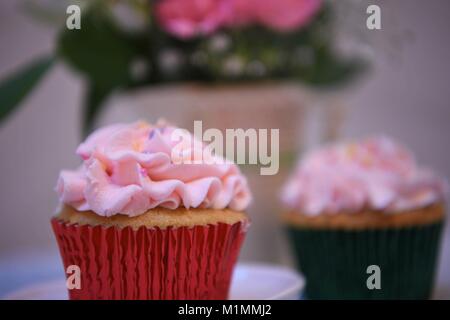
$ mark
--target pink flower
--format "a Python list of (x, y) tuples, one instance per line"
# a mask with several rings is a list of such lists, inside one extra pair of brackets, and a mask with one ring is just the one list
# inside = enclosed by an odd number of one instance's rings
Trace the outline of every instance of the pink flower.
[(233, 27), (237, 26), (241, 26), (251, 24), (257, 22), (255, 9), (258, 5), (258, 0), (229, 0), (230, 6), (231, 8), (228, 15), (227, 20), (227, 25)]
[(166, 31), (180, 38), (185, 39), (201, 35), (206, 35), (212, 33), (222, 26), (229, 15), (230, 3), (226, 0), (161, 0), (156, 3), (156, 15), (159, 22)]
[(255, 3), (255, 15), (258, 22), (266, 26), (275, 30), (284, 32), (294, 30), (302, 27), (308, 24), (321, 7), (323, 1), (319, 0), (257, 0)]
[(278, 31), (284, 32), (300, 28), (308, 24), (320, 8), (322, 4), (322, 0), (229, 0), (232, 8), (229, 18), (227, 20), (227, 25), (236, 26), (247, 25), (253, 23), (257, 23)]

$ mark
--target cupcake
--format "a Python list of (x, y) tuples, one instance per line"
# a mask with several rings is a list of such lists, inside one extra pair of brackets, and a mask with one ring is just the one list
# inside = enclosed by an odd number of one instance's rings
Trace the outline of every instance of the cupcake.
[(299, 163), (294, 173), (285, 184), (281, 198), (286, 210), (283, 217), (299, 267), (306, 277), (305, 297), (312, 299), (425, 299), (430, 297), (439, 249), (439, 242), (445, 214), (444, 203), (447, 187), (447, 183), (427, 169), (417, 165), (412, 154), (402, 146), (385, 136), (377, 136), (358, 141), (327, 145), (306, 155)]
[(76, 265), (80, 271), (80, 286), (70, 289), (69, 294), (70, 299), (227, 299), (232, 273), (250, 220), (244, 212), (251, 199), (246, 180), (236, 165), (211, 153), (200, 141), (196, 140), (186, 131), (160, 123), (155, 125), (139, 122), (130, 124), (119, 124), (105, 127), (91, 134), (76, 150), (82, 161), (81, 167), (73, 171), (61, 170), (56, 188), (61, 204), (51, 221), (65, 268)]

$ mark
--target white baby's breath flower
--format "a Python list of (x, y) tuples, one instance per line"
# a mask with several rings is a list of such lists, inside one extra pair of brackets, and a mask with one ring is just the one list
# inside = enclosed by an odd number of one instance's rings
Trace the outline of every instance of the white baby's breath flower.
[(208, 44), (209, 51), (210, 50), (215, 53), (221, 53), (227, 51), (230, 47), (231, 41), (229, 37), (227, 35), (223, 34), (217, 34), (213, 36), (212, 36)]
[(223, 65), (223, 73), (228, 76), (239, 76), (243, 71), (245, 66), (242, 58), (234, 55), (226, 59)]

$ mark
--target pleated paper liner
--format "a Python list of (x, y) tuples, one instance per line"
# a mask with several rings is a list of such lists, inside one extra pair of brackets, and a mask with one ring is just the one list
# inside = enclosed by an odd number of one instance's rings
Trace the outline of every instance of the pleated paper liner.
[[(306, 278), (305, 298), (310, 299), (429, 299), (432, 290), (439, 248), (440, 238), (443, 222), (438, 222), (430, 224), (410, 227), (362, 230), (310, 229), (288, 226), (288, 232), (297, 260), (299, 268)], [(367, 280), (373, 273), (366, 273), (369, 265), (376, 265), (380, 267), (381, 289), (368, 289)]]
[(69, 225), (54, 218), (51, 222), (58, 243), (65, 268), (71, 265), (79, 265), (81, 272), (81, 288), (69, 290), (69, 299), (227, 299), (233, 268), (236, 262), (246, 231), (248, 222), (229, 224), (219, 223), (214, 225), (160, 229), (140, 227), (137, 231), (128, 226), (124, 228), (81, 225)]

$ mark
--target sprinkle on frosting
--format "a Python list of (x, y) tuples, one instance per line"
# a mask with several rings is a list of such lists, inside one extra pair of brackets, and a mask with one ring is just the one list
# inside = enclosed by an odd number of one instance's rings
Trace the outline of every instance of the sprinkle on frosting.
[(294, 173), (283, 188), (282, 201), (287, 207), (309, 215), (316, 215), (322, 213), (357, 212), (363, 209), (384, 210), (388, 212), (399, 212), (422, 207), (444, 200), (448, 187), (447, 182), (435, 175), (428, 169), (418, 166), (413, 156), (407, 149), (385, 136), (375, 136), (360, 141), (343, 143), (325, 146), (309, 154), (300, 161)]
[[(176, 164), (171, 161), (172, 148), (180, 148), (179, 142), (171, 140), (171, 133), (177, 128), (160, 123), (154, 126), (143, 122), (128, 124), (115, 124), (100, 129), (91, 134), (77, 149), (77, 153), (84, 162), (77, 170), (62, 170), (59, 176), (56, 188), (60, 201), (71, 206), (80, 211), (91, 210), (102, 216), (111, 216), (117, 214), (136, 216), (158, 206), (170, 209), (181, 207), (190, 208), (207, 208), (220, 209), (229, 208), (236, 211), (245, 210), (252, 198), (245, 178), (234, 163), (224, 160), (218, 164)], [(184, 154), (199, 152), (190, 144), (183, 144), (180, 150)], [(203, 149), (203, 144), (196, 144)]]

